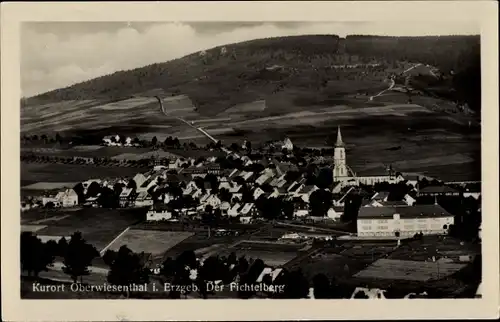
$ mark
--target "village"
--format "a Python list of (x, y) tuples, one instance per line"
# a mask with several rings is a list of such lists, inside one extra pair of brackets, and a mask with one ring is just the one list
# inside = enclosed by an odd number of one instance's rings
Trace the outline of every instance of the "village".
[[(22, 200), (21, 211), (37, 207), (50, 208), (84, 207), (129, 208), (147, 208), (145, 220), (151, 222), (177, 221), (181, 215), (201, 220), (202, 214), (210, 213), (219, 219), (224, 218), (233, 222), (248, 223), (268, 219), (282, 219), (337, 223), (357, 218), (356, 232), (358, 236), (412, 236), (417, 233), (434, 234), (444, 234), (454, 223), (454, 215), (438, 204), (440, 198), (461, 197), (480, 201), (480, 182), (442, 182), (434, 178), (412, 174), (405, 175), (390, 168), (377, 175), (361, 177), (355, 175), (346, 163), (345, 151), (339, 127), (333, 161), (333, 169), (329, 173), (327, 157), (309, 157), (309, 160), (293, 158), (293, 143), (287, 138), (282, 147), (285, 154), (279, 160), (273, 155), (255, 160), (250, 153), (237, 159), (231, 155), (224, 159), (214, 157), (193, 159), (189, 158), (163, 159), (149, 171), (137, 174), (130, 178), (92, 178), (52, 195), (40, 195)], [(362, 196), (362, 201), (353, 214), (344, 214), (346, 201), (352, 201), (351, 195)], [(371, 220), (379, 218), (379, 225), (371, 226)], [(103, 141), (107, 144), (113, 144), (107, 136)], [(333, 178), (323, 178), (330, 173)], [(417, 203), (417, 199), (428, 201)], [(127, 145), (132, 141), (127, 137)]]
[[(150, 171), (140, 172), (131, 177), (91, 178), (61, 191), (25, 197), (20, 208), (29, 217), (34, 212), (39, 214), (36, 221), (22, 220), (22, 231), (33, 234), (45, 242), (72, 240), (74, 233), (88, 231), (83, 237), (92, 242), (106, 263), (105, 257), (117, 254), (123, 246), (144, 257), (141, 262), (151, 270), (151, 278), (172, 281), (167, 273), (174, 257), (177, 262), (193, 250), (198, 264), (189, 264), (187, 281), (198, 281), (197, 273), (208, 259), (216, 260), (226, 273), (208, 279), (219, 284), (241, 282), (234, 271), (257, 261), (259, 270), (249, 284), (277, 283), (285, 270), (305, 270), (308, 279), (317, 279), (319, 264), (326, 276), (349, 278), (351, 284), (372, 285), (372, 287), (356, 287), (339, 297), (380, 297), (391, 287), (393, 293), (395, 284), (380, 292), (385, 279), (407, 280), (408, 269), (423, 271), (413, 280), (428, 285), (433, 280), (453, 275), (468, 265), (477, 262), (478, 248), (472, 245), (480, 243), (481, 182), (444, 182), (427, 176), (401, 173), (389, 166), (374, 175), (359, 176), (348, 166), (345, 147), (339, 127), (333, 156), (312, 155), (295, 157), (293, 143), (288, 138), (274, 144), (282, 148), (280, 153), (260, 154), (255, 158), (245, 141), (239, 154), (228, 153), (226, 157), (174, 158), (154, 161)], [(92, 264), (91, 270), (101, 277), (92, 277), (104, 283), (110, 271), (105, 264)], [(218, 298), (253, 296), (243, 292), (217, 292), (211, 295)], [(406, 295), (437, 292), (427, 287), (424, 292), (416, 293), (406, 286), (403, 289)], [(307, 288), (307, 297), (314, 298), (313, 287)], [(49, 270), (51, 278), (63, 266)], [(280, 295), (258, 292), (263, 297)], [(123, 219), (134, 212), (133, 220)], [(439, 282), (434, 287), (443, 288)], [(72, 224), (73, 216), (78, 224)], [(417, 246), (409, 246), (420, 240)], [(374, 284), (365, 279), (378, 281)]]

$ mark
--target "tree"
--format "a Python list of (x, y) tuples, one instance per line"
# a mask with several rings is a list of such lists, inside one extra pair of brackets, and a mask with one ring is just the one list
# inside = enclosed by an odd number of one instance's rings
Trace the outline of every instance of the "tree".
[(63, 256), (66, 254), (68, 246), (68, 243), (65, 237), (62, 237), (58, 242), (58, 251), (57, 255), (59, 256)]
[(130, 180), (127, 185), (127, 188), (132, 189), (135, 191), (137, 188), (137, 184), (134, 180)]
[(83, 276), (89, 275), (89, 271), (88, 268), (91, 264), (94, 258), (99, 257), (99, 253), (95, 247), (87, 243), (83, 238), (81, 232), (75, 232), (71, 237), (70, 241), (68, 245), (66, 253), (64, 256), (63, 265), (64, 263), (63, 272), (70, 276), (72, 280), (76, 283), (79, 276), (81, 283)]
[(55, 136), (55, 141), (58, 143), (62, 143), (62, 138), (59, 133), (56, 133)]
[[(132, 252), (126, 245), (120, 247), (117, 253), (109, 253), (105, 260), (109, 263), (110, 270), (107, 279), (109, 283), (116, 285), (143, 284), (149, 282), (149, 270), (146, 269), (144, 264), (140, 255)], [(129, 295), (127, 290), (127, 297)]]
[(151, 141), (151, 143), (154, 147), (155, 145), (156, 147), (158, 140), (156, 136), (154, 136)]
[(94, 181), (88, 186), (86, 194), (86, 199), (98, 196), (98, 195), (101, 191), (101, 187), (99, 183), (95, 181)]
[(52, 243), (48, 244), (43, 244), (41, 240), (30, 232), (21, 232), (20, 249), (21, 271), (27, 271), (28, 275), (37, 277), (41, 271), (48, 271), (47, 267), (52, 264), (55, 258), (57, 250)]
[(318, 274), (313, 277), (314, 297), (317, 299), (327, 299), (331, 297), (330, 281), (328, 279), (325, 274)]
[(331, 194), (324, 190), (319, 189), (313, 192), (310, 197), (310, 208), (312, 216), (322, 217), (326, 216), (328, 210), (332, 205), (332, 199)]
[(309, 285), (307, 280), (300, 269), (290, 272), (287, 276), (285, 284), (284, 291), (285, 298), (294, 299), (307, 298), (309, 291)]

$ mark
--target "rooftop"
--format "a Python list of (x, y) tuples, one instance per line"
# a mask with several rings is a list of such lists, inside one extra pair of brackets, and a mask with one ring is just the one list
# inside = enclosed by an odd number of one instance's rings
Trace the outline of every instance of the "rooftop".
[(415, 205), (417, 206), (396, 207), (392, 206), (376, 207), (361, 207), (359, 211), (358, 218), (361, 219), (367, 219), (374, 218), (372, 219), (392, 218), (394, 214), (399, 214), (401, 218), (423, 218), (442, 217), (453, 216), (439, 205)]

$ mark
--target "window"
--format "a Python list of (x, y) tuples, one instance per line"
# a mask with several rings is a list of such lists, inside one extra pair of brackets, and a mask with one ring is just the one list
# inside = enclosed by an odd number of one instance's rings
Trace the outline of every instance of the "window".
[(388, 228), (388, 226), (378, 226), (377, 229), (380, 230), (387, 230)]
[(382, 220), (378, 220), (378, 223), (388, 223), (388, 220), (384, 219)]
[(365, 230), (370, 230), (373, 228), (370, 226), (362, 226), (362, 229)]
[(404, 225), (404, 229), (407, 230), (413, 230), (414, 229), (414, 225)]

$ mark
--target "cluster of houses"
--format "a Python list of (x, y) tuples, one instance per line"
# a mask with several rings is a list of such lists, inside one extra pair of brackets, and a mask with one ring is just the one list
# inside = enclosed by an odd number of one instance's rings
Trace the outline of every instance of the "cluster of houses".
[(133, 142), (132, 138), (128, 137), (120, 137), (120, 135), (109, 135), (102, 138), (102, 144), (106, 146), (124, 146), (128, 147), (135, 146), (139, 146), (139, 144), (137, 143), (133, 143)]
[[(479, 199), (481, 186), (479, 182), (450, 183), (443, 185), (418, 188), (419, 178), (413, 175), (407, 176), (400, 173), (381, 176), (358, 177), (347, 166), (344, 147), (339, 128), (333, 168), (334, 184), (322, 190), (332, 197), (332, 205), (326, 212), (326, 216), (319, 218), (310, 217), (310, 201), (312, 194), (323, 188), (308, 183), (305, 175), (292, 180), (286, 175), (291, 171), (300, 171), (297, 164), (264, 157), (260, 160), (253, 160), (246, 155), (241, 158), (246, 170), (254, 163), (261, 163), (263, 169), (255, 172), (235, 169), (223, 169), (215, 157), (199, 160), (179, 158), (173, 159), (166, 165), (157, 165), (150, 172), (136, 174), (133, 178), (108, 180), (92, 179), (82, 183), (84, 200), (78, 200), (79, 196), (73, 189), (67, 189), (52, 196), (43, 198), (41, 202), (44, 206), (51, 202), (53, 207), (73, 207), (79, 205), (98, 207), (99, 192), (89, 196), (88, 191), (92, 186), (107, 187), (113, 190), (117, 184), (121, 185), (118, 201), (120, 207), (148, 207), (146, 218), (150, 222), (176, 220), (177, 215), (195, 216), (205, 211), (209, 205), (214, 210), (218, 210), (222, 216), (233, 218), (243, 223), (249, 223), (261, 217), (256, 205), (259, 199), (282, 198), (293, 203), (293, 217), (338, 221), (343, 216), (345, 199), (349, 193), (359, 191), (362, 185), (374, 185), (380, 182), (396, 183), (403, 182), (412, 187), (413, 191), (397, 201), (390, 201), (388, 192), (380, 191), (364, 200), (358, 213), (357, 230), (360, 237), (413, 235), (417, 233), (430, 234), (438, 234), (446, 232), (453, 223), (453, 216), (436, 203), (428, 205), (415, 205), (417, 197), (463, 196)], [(191, 202), (181, 209), (172, 207), (172, 202), (182, 197), (190, 197)], [(173, 193), (169, 187), (174, 183), (182, 192)], [(205, 180), (208, 175), (216, 178), (215, 182), (211, 180)]]

